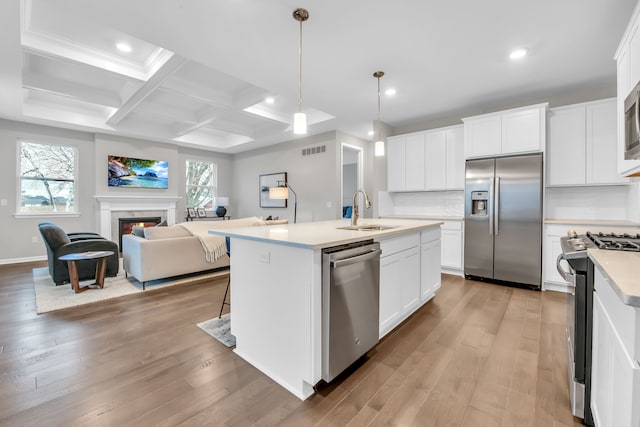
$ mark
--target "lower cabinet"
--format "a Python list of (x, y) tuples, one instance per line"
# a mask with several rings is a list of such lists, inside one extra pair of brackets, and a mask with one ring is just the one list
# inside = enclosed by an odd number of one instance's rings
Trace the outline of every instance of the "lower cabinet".
[[(596, 426), (601, 427), (636, 427), (640, 425), (640, 361), (636, 360), (640, 355), (629, 354), (629, 345), (625, 345), (625, 339), (629, 338), (627, 329), (631, 327), (625, 314), (633, 316), (634, 308), (624, 305), (618, 298), (608, 281), (596, 268), (594, 284), (595, 288), (593, 304), (592, 386), (591, 399), (591, 406)], [(616, 325), (616, 319), (624, 321)]]
[(443, 226), (442, 224), (441, 265), (444, 272), (451, 272), (455, 273), (463, 269), (463, 240), (462, 221), (444, 221)]
[(417, 233), (410, 235), (380, 240), (382, 253), (380, 261), (380, 280), (379, 333), (380, 339), (416, 310), (423, 303), (429, 299), (440, 286), (440, 229), (422, 231), (425, 240), (421, 240), (421, 234)]

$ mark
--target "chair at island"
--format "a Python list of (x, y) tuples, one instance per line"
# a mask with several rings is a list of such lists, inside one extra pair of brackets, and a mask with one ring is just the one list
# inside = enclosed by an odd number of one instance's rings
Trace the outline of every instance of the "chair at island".
[[(98, 235), (92, 234), (87, 234), (87, 238), (80, 238), (81, 233), (75, 236), (73, 241), (62, 228), (52, 223), (42, 223), (37, 226), (41, 234), (47, 250), (49, 272), (56, 286), (71, 282), (70, 278), (67, 263), (58, 259), (61, 256), (74, 253), (79, 253), (91, 251), (111, 251), (115, 253), (107, 258), (106, 277), (114, 277), (118, 274), (119, 268), (118, 247), (117, 243), (105, 239)], [(97, 261), (94, 259), (77, 262), (79, 280), (93, 279), (96, 274), (96, 267)]]

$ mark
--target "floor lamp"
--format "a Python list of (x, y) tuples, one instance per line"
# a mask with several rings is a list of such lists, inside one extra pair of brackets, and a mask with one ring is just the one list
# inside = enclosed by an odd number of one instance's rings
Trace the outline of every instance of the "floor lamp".
[(296, 223), (297, 217), (297, 194), (289, 184), (285, 182), (278, 181), (278, 187), (269, 187), (269, 198), (279, 200), (289, 199), (289, 189), (293, 193), (294, 199), (294, 223)]

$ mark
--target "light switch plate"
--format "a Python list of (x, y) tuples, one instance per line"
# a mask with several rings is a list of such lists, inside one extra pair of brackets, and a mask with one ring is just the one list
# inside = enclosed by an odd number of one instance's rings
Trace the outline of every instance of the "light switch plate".
[(8, 202), (7, 199), (0, 199), (0, 206), (7, 206)]
[(261, 263), (265, 263), (269, 264), (270, 262), (270, 252), (264, 252), (259, 255), (259, 260)]

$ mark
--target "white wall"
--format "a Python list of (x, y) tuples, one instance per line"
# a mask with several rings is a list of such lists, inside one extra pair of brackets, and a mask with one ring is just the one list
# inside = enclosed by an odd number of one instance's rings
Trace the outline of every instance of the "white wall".
[(600, 186), (598, 187), (566, 187), (560, 188), (552, 187), (546, 189), (545, 210), (545, 218), (570, 219), (622, 220), (628, 220), (628, 201), (634, 186)]
[(380, 206), (382, 210), (379, 215), (421, 215), (439, 217), (464, 217), (464, 191), (437, 191), (435, 192), (419, 192), (393, 193), (381, 192), (379, 195), (381, 202)]

